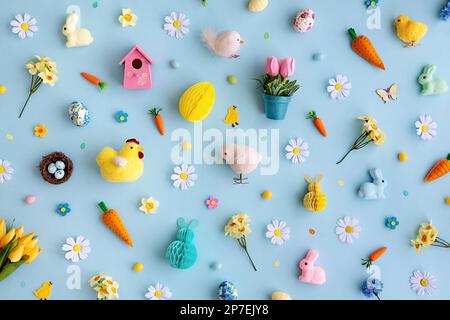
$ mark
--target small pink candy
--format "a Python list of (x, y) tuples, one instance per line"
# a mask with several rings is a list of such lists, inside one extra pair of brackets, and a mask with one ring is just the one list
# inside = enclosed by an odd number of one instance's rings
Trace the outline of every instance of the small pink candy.
[(25, 202), (26, 204), (31, 205), (35, 203), (36, 199), (36, 197), (32, 195), (28, 195), (27, 197), (26, 195)]

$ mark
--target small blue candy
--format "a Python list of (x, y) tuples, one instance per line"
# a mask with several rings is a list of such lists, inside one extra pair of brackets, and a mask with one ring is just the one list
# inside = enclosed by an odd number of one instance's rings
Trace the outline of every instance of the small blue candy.
[(319, 53), (314, 53), (312, 57), (314, 61), (322, 61), (325, 57), (323, 53), (317, 52)]

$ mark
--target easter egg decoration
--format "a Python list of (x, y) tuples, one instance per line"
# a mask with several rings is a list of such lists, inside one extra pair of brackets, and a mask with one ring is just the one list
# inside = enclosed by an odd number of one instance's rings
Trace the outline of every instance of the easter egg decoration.
[(248, 8), (250, 12), (255, 12), (253, 13), (261, 12), (268, 6), (269, 0), (250, 0), (248, 4)]
[(292, 299), (289, 294), (281, 291), (275, 291), (277, 292), (273, 292), (271, 296), (271, 300), (292, 300)]
[(296, 15), (293, 23), (293, 27), (296, 32), (305, 33), (309, 31), (310, 31), (314, 24), (315, 20), (315, 12), (311, 9), (304, 9), (299, 11)]
[(309, 183), (308, 188), (308, 193), (304, 196), (303, 200), (303, 204), (306, 209), (313, 212), (319, 212), (325, 209), (327, 205), (327, 197), (322, 191), (321, 193), (321, 188), (320, 183), (324, 176), (320, 175), (314, 183), (312, 178), (308, 176), (305, 176), (305, 180)]
[(201, 121), (207, 117), (211, 111), (214, 105), (215, 99), (215, 91), (214, 87), (211, 83), (207, 82), (200, 82), (193, 85), (184, 92), (179, 101), (179, 112), (184, 119), (191, 122), (196, 122)]
[(71, 121), (75, 126), (82, 127), (86, 126), (89, 122), (90, 121), (89, 112), (88, 108), (82, 103), (80, 102), (73, 102), (69, 105), (68, 109), (69, 117)]
[(194, 234), (193, 229), (197, 227), (199, 223), (196, 219), (192, 220), (188, 225), (183, 218), (178, 218), (177, 223), (179, 229), (176, 235), (177, 240), (173, 241), (169, 246), (166, 251), (165, 257), (169, 262), (172, 267), (180, 269), (187, 269), (193, 266), (197, 259), (197, 252), (196, 248), (192, 242), (194, 238)]
[(54, 152), (45, 156), (44, 156), (40, 164), (39, 169), (44, 180), (51, 184), (57, 185), (68, 181), (72, 174), (74, 165), (71, 159), (67, 157), (64, 153), (60, 152)]
[(232, 282), (228, 281), (224, 281), (219, 285), (218, 292), (218, 296), (219, 300), (238, 300), (238, 292), (236, 287)]

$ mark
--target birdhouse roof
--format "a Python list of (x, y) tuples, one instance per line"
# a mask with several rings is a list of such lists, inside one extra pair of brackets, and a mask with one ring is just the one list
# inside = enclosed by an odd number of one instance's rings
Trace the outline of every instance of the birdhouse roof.
[(133, 47), (127, 54), (119, 63), (119, 64), (123, 64), (125, 61), (129, 60), (131, 55), (137, 50), (150, 64), (153, 64), (153, 60), (152, 59), (149, 55), (145, 53), (143, 49), (136, 45), (136, 46)]

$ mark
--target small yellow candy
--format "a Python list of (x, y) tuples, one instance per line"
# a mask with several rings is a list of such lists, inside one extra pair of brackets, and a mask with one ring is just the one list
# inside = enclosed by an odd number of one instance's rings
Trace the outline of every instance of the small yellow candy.
[(191, 150), (192, 148), (192, 146), (190, 142), (188, 141), (183, 141), (181, 145), (182, 149), (185, 150)]
[(445, 200), (446, 204), (449, 205), (450, 205), (450, 197), (446, 197)]
[(236, 85), (238, 82), (238, 80), (236, 76), (234, 75), (229, 75), (228, 77), (227, 75), (227, 80), (230, 85)]
[(2, 94), (6, 93), (7, 89), (7, 87), (3, 85), (0, 85), (0, 94)]
[(280, 262), (278, 259), (274, 261), (274, 266), (275, 268), (279, 268), (280, 264)]
[(264, 191), (261, 195), (262, 198), (266, 200), (271, 199), (272, 197), (272, 192), (267, 190), (268, 191)]
[(398, 158), (400, 162), (404, 162), (408, 160), (408, 156), (405, 152), (402, 152), (398, 153)]
[(144, 265), (142, 263), (138, 262), (139, 263), (135, 263), (133, 267), (133, 271), (138, 272), (140, 272), (144, 267)]
[(338, 180), (337, 182), (338, 186), (343, 187), (345, 184), (346, 183), (342, 180)]

